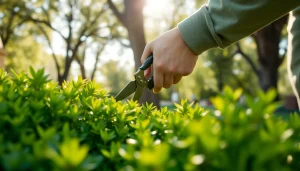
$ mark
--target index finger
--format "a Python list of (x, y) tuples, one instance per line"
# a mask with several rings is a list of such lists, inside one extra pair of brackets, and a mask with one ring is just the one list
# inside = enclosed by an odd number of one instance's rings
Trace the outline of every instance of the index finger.
[(145, 46), (141, 59), (141, 63), (143, 64), (147, 58), (148, 56), (152, 54), (152, 45), (153, 44), (149, 43)]

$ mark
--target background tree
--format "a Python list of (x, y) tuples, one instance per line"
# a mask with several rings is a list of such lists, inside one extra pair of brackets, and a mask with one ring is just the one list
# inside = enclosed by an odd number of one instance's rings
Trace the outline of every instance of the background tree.
[(284, 29), (288, 19), (288, 16), (286, 15), (262, 29), (253, 34), (254, 39), (257, 45), (258, 60), (259, 62), (258, 76), (260, 81), (260, 85), (263, 90), (266, 91), (271, 88), (277, 89), (278, 79), (278, 71), (279, 67), (283, 62), (285, 58), (286, 52), (286, 48), (281, 56), (280, 51), (280, 43), (283, 37), (282, 36), (283, 29)]
[[(26, 6), (27, 1), (9, 0), (4, 0), (0, 2), (0, 34), (4, 47), (9, 54), (5, 60), (6, 69), (10, 72), (10, 68), (14, 68), (14, 70), (19, 72), (28, 70), (29, 66), (34, 65), (42, 65), (50, 61), (47, 60), (47, 55), (42, 49), (44, 48), (42, 44), (32, 35), (34, 33), (33, 29), (35, 25), (28, 23), (28, 19), (24, 16), (29, 13), (32, 14), (34, 13)], [(34, 3), (39, 3), (42, 1), (38, 0)], [(41, 56), (45, 60), (40, 60)]]
[(1, 13), (0, 18), (0, 35), (2, 39), (3, 45), (5, 47), (13, 37), (22, 36), (19, 34), (15, 34), (16, 31), (27, 21), (26, 19), (21, 17), (23, 14), (28, 12), (26, 6), (25, 7), (25, 2), (16, 0), (2, 0), (0, 3), (0, 9)]
[[(279, 67), (284, 61), (286, 55), (287, 47), (287, 43), (285, 43), (284, 47), (280, 47), (280, 45), (284, 39), (286, 39), (283, 33), (287, 33), (284, 31), (288, 19), (287, 15), (273, 22), (262, 29), (256, 32), (252, 36), (256, 44), (257, 58), (256, 57), (257, 62), (254, 62), (252, 57), (243, 51), (239, 43), (236, 44), (237, 49), (239, 54), (241, 54), (251, 67), (253, 72), (257, 77), (259, 81), (260, 88), (265, 91), (271, 88), (278, 90), (279, 74)], [(278, 100), (279, 96), (275, 99)]]
[[(84, 79), (88, 79), (92, 80), (95, 79), (95, 75), (98, 68), (98, 64), (103, 51), (107, 43), (107, 40), (96, 39), (90, 43), (86, 43), (83, 45), (75, 59), (79, 66), (82, 78)], [(89, 63), (88, 65), (90, 69), (92, 67), (90, 75), (88, 78), (88, 70), (85, 65), (87, 56), (88, 50), (94, 51), (93, 52), (92, 54), (95, 60), (93, 66), (91, 66)]]
[[(93, 38), (104, 39), (109, 39), (113, 33), (111, 33), (109, 28), (113, 27), (113, 23), (107, 14), (106, 15), (107, 6), (105, 2), (97, 0), (85, 1), (69, 0), (65, 1), (61, 0), (57, 0), (52, 6), (49, 2), (51, 1), (46, 1), (43, 3), (31, 7), (33, 11), (41, 12), (39, 15), (27, 15), (28, 19), (37, 25), (52, 51), (52, 56), (55, 62), (58, 80), (60, 84), (68, 78), (72, 62), (75, 60), (82, 66), (82, 62), (79, 53), (81, 48), (84, 48), (84, 43), (89, 43)], [(60, 64), (56, 53), (53, 49), (53, 45), (51, 41), (51, 36), (49, 30), (59, 35), (64, 44), (65, 51), (64, 54), (64, 60), (63, 64)]]

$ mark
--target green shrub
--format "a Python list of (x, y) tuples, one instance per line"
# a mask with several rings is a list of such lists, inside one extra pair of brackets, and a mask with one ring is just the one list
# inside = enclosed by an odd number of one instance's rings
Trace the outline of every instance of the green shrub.
[(133, 101), (119, 102), (108, 96), (106, 92), (93, 82), (88, 82), (79, 78), (78, 81), (66, 82), (60, 87), (55, 82), (49, 81), (42, 70), (37, 71), (31, 70), (30, 75), (13, 73), (12, 76), (0, 70), (0, 170), (173, 170), (270, 170), (296, 170), (300, 168), (300, 118), (297, 114), (291, 115), (287, 121), (272, 115), (278, 104), (272, 102), (275, 97), (274, 90), (265, 94), (261, 93), (258, 98), (247, 98), (247, 106), (240, 106), (235, 104), (241, 94), (240, 90), (233, 91), (227, 87), (220, 96), (212, 100), (217, 110), (213, 111), (207, 111), (197, 105), (193, 105), (184, 100), (180, 104), (176, 104), (176, 109), (171, 111), (166, 108), (158, 110), (150, 104), (142, 106)]

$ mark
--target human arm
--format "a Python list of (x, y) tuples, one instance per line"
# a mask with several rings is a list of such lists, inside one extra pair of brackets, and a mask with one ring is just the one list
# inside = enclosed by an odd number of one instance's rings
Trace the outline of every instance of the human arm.
[[(174, 79), (166, 79), (164, 78), (177, 77), (181, 77), (191, 73), (196, 63), (195, 56), (200, 54), (208, 49), (216, 47), (225, 48), (237, 41), (249, 35), (287, 13), (293, 9), (300, 5), (300, 0), (294, 0), (284, 1), (282, 0), (210, 0), (208, 5), (203, 6), (194, 14), (179, 24), (178, 27), (164, 34), (148, 44), (140, 61), (144, 62), (148, 55), (153, 53), (154, 57), (154, 62), (153, 66), (154, 72), (154, 91), (159, 92), (162, 87), (168, 88), (170, 85), (175, 84)], [(179, 45), (175, 42), (180, 42), (182, 41), (186, 42)], [(184, 52), (188, 52), (188, 48), (191, 53), (181, 53)], [(151, 71), (147, 70), (146, 75)]]

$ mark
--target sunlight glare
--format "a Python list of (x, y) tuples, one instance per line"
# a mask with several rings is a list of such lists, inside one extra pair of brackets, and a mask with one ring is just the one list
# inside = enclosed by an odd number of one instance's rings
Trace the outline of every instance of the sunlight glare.
[(144, 10), (144, 14), (147, 16), (156, 18), (166, 14), (170, 13), (170, 8), (172, 5), (172, 4), (171, 0), (146, 0), (146, 2)]

